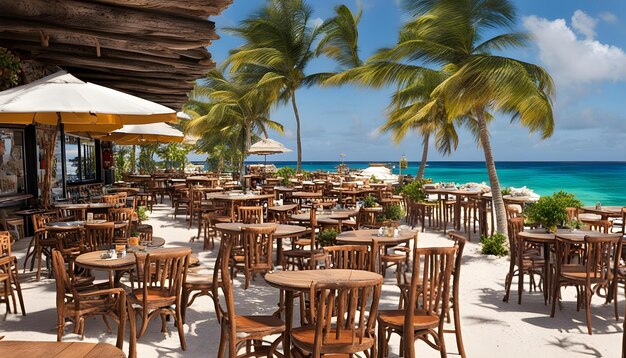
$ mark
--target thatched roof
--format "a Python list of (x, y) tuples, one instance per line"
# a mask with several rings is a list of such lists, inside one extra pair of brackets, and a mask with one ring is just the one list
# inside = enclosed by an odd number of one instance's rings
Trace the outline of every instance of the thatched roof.
[(8, 48), (24, 60), (32, 60), (50, 66), (60, 66), (81, 79), (123, 91), (177, 109), (187, 100), (187, 92), (193, 88), (193, 81), (215, 66), (206, 47), (214, 40), (219, 38), (215, 31), (215, 24), (207, 19), (220, 13), (234, 0), (102, 0), (82, 1), (60, 0), (0, 0), (0, 46)]

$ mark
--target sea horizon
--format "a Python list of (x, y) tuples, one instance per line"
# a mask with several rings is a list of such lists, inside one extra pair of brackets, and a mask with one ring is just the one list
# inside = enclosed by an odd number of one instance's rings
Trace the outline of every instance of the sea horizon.
[[(561, 190), (574, 194), (586, 205), (594, 205), (599, 202), (603, 205), (626, 206), (626, 190), (622, 189), (626, 176), (626, 161), (496, 161), (496, 167), (501, 187), (520, 187), (525, 186), (533, 190), (540, 195), (548, 195)], [(484, 161), (456, 161), (439, 160), (426, 162), (425, 177), (437, 182), (467, 183), (468, 182), (489, 183)], [(323, 160), (324, 161), (302, 161), (303, 170), (310, 171), (334, 171), (342, 161)], [(343, 161), (351, 169), (366, 169), (370, 163), (394, 164), (393, 174), (399, 174), (399, 161), (349, 161)], [(420, 161), (408, 161), (408, 168), (401, 171), (405, 174), (416, 175)], [(274, 164), (279, 168), (285, 166), (296, 167), (296, 161), (276, 161), (268, 160), (266, 164)], [(244, 164), (263, 164), (264, 160), (247, 160)], [(204, 161), (192, 161), (192, 163), (202, 164)]]

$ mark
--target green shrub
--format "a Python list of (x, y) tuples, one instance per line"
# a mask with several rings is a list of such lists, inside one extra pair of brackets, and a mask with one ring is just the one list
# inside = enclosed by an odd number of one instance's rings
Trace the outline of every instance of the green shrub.
[(370, 208), (374, 207), (378, 204), (376, 200), (373, 196), (369, 195), (363, 199), (363, 206), (366, 208)]
[(512, 191), (511, 188), (512, 187), (506, 187), (502, 189), (501, 192), (502, 195), (510, 195)]
[(148, 220), (149, 216), (148, 215), (148, 211), (146, 207), (144, 206), (138, 206), (135, 211), (136, 211), (139, 221), (143, 221)]
[(384, 218), (387, 220), (399, 221), (405, 214), (404, 210), (400, 205), (396, 204), (387, 207), (384, 214)]
[(372, 175), (369, 180), (369, 182), (374, 184), (379, 183), (383, 183), (383, 180), (379, 180), (375, 175)]
[(323, 247), (326, 246), (332, 246), (336, 244), (336, 238), (339, 233), (336, 229), (332, 228), (331, 229), (327, 229), (322, 231), (317, 237), (316, 240), (319, 245)]
[(480, 240), (482, 247), (482, 253), (486, 255), (504, 256), (508, 254), (508, 250), (504, 244), (507, 239), (502, 233), (497, 233), (491, 236), (482, 236)]
[(423, 190), (424, 180), (416, 179), (410, 183), (403, 186), (401, 192), (411, 199), (417, 202), (422, 202), (426, 200), (426, 195)]
[(578, 208), (582, 206), (582, 203), (572, 194), (561, 191), (549, 196), (542, 196), (537, 202), (528, 205), (524, 212), (528, 219), (532, 222), (538, 224), (553, 231), (559, 226), (565, 226), (568, 222), (567, 207), (574, 207)]
[(281, 180), (281, 184), (284, 185), (290, 185), (290, 179), (295, 176), (296, 172), (295, 168), (290, 167), (286, 166), (281, 168), (276, 171), (276, 176), (282, 178)]

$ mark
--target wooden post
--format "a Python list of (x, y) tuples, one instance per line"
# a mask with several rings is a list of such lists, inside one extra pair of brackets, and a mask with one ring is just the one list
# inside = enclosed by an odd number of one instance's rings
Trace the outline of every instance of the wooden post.
[(42, 194), (42, 204), (43, 208), (48, 209), (51, 207), (51, 189), (52, 171), (56, 144), (58, 132), (60, 128), (61, 121), (61, 117), (60, 113), (57, 113), (57, 118), (58, 118), (56, 126), (55, 126), (50, 129), (50, 127), (46, 128), (48, 135), (43, 136), (48, 140), (44, 142), (45, 153), (46, 163), (47, 167), (44, 179)]

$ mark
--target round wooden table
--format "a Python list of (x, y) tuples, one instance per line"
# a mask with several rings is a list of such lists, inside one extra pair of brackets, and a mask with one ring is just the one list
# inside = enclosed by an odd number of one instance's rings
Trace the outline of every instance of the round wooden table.
[(395, 245), (407, 242), (413, 239), (417, 234), (417, 230), (399, 230), (397, 237), (378, 236), (378, 230), (374, 229), (368, 229), (366, 230), (361, 230), (347, 231), (340, 234), (336, 237), (337, 242), (346, 244), (363, 245), (371, 245), (375, 242), (382, 246)]
[(117, 357), (121, 358), (126, 357), (123, 351), (110, 344), (104, 343), (66, 342), (32, 341), (12, 341), (4, 340), (0, 342), (0, 356), (5, 357), (13, 357), (23, 355), (30, 358), (51, 357), (85, 357), (83, 358)]
[(283, 338), (283, 349), (285, 358), (291, 357), (291, 346), (290, 335), (293, 325), (293, 303), (294, 292), (308, 292), (313, 285), (317, 283), (338, 283), (361, 282), (368, 282), (373, 285), (382, 282), (383, 277), (375, 272), (356, 270), (333, 269), (331, 270), (308, 270), (286, 271), (279, 271), (266, 274), (264, 278), (268, 285), (285, 291), (285, 321), (286, 329)]
[(75, 264), (84, 268), (94, 270), (107, 271), (114, 274), (112, 283), (114, 287), (120, 287), (120, 280), (123, 272), (127, 271), (135, 267), (136, 260), (135, 259), (135, 255), (131, 253), (127, 253), (124, 257), (118, 258), (104, 258), (100, 257), (108, 250), (99, 250), (90, 252), (84, 253), (76, 257)]
[(581, 212), (595, 214), (601, 216), (601, 220), (606, 220), (610, 217), (621, 217), (622, 213), (622, 206), (602, 206), (598, 208), (595, 206), (585, 206), (580, 208)]
[[(316, 215), (318, 220), (333, 219), (341, 218), (342, 219), (346, 219), (357, 214), (357, 210), (341, 209), (339, 210), (328, 210), (318, 211)], [(291, 216), (292, 220), (303, 222), (308, 222), (310, 219), (310, 213), (302, 213), (300, 214), (295, 214)]]
[(277, 265), (281, 263), (283, 251), (282, 246), (282, 239), (287, 238), (293, 238), (309, 232), (309, 229), (305, 227), (296, 225), (288, 225), (272, 223), (256, 224), (245, 224), (236, 222), (234, 223), (218, 223), (215, 225), (217, 229), (228, 234), (237, 235), (241, 234), (241, 229), (244, 227), (263, 227), (278, 226), (272, 238), (276, 239), (277, 247)]

